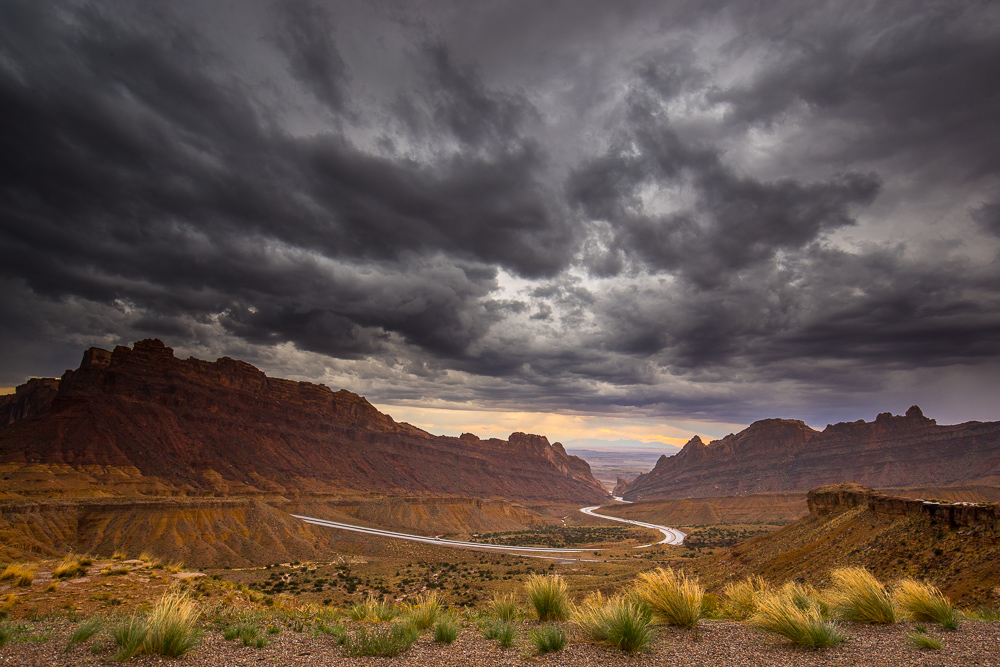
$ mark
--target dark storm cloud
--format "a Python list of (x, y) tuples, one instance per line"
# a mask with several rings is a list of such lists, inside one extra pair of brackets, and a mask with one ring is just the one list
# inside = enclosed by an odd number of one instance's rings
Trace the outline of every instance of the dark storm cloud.
[(334, 111), (343, 111), (346, 101), (346, 97), (343, 89), (346, 83), (346, 67), (333, 39), (334, 27), (331, 17), (323, 8), (304, 2), (275, 4), (274, 11), (277, 22), (274, 38), (275, 42), (288, 59), (291, 74), (318, 99)]
[[(107, 303), (124, 296), (167, 317), (185, 313), (224, 313), (223, 322), (234, 334), (260, 342), (293, 341), (304, 348), (349, 357), (376, 351), (390, 331), (433, 353), (458, 354), (493, 321), (478, 302), (493, 284), (497, 264), (527, 275), (556, 271), (570, 257), (571, 230), (553, 217), (533, 176), (543, 159), (537, 147), (528, 143), (491, 156), (457, 153), (426, 164), (365, 154), (337, 135), (296, 138), (282, 132), (256, 110), (245, 87), (210, 74), (218, 59), (170, 15), (131, 21), (85, 5), (62, 16), (49, 6), (6, 4), (2, 51), (17, 67), (0, 70), (0, 113), (7, 128), (0, 165), (4, 214), (0, 254), (5, 275), (23, 277), (34, 292), (53, 298), (76, 296)], [(454, 71), (444, 47), (436, 47), (431, 58), (446, 123), (469, 141), (497, 140), (517, 123), (516, 103), (491, 95), (470, 73)], [(345, 76), (325, 13), (298, 7), (283, 12), (277, 35), (294, 75), (333, 108), (343, 104), (338, 87)], [(343, 285), (308, 264), (276, 262), (265, 250), (274, 244), (307, 250), (347, 261), (391, 262), (386, 272), (401, 284), (367, 293), (371, 286)], [(437, 273), (424, 282), (409, 256), (449, 254), (469, 268)], [(493, 109), (496, 118), (480, 118), (476, 112)]]
[[(1000, 226), (996, 190), (1000, 171), (1000, 10), (990, 4), (808, 3), (509, 3), (379, 7), (325, 2), (268, 4), (256, 19), (230, 24), (231, 13), (258, 10), (210, 3), (185, 5), (5, 2), (0, 9), (0, 219), (0, 343), (44, 359), (38, 340), (49, 340), (61, 367), (69, 351), (155, 334), (178, 346), (290, 363), (285, 344), (320, 356), (297, 361), (300, 377), (332, 364), (382, 399), (466, 401), (524, 409), (614, 410), (636, 408), (657, 414), (743, 419), (774, 414), (762, 396), (787, 406), (811, 396), (848, 410), (915, 369), (986, 366), (1000, 359), (1000, 286), (995, 259)], [(31, 371), (20, 361), (3, 364), (9, 383)]]
[[(588, 217), (609, 222), (613, 233), (612, 247), (638, 258), (655, 270), (678, 271), (700, 284), (710, 285), (757, 262), (770, 260), (778, 250), (801, 248), (826, 231), (853, 224), (850, 206), (870, 204), (879, 190), (879, 179), (873, 174), (844, 173), (822, 183), (803, 183), (790, 178), (770, 183), (739, 175), (724, 165), (715, 151), (687, 146), (664, 117), (659, 102), (637, 90), (629, 101), (630, 132), (626, 144), (580, 168), (569, 179), (569, 196), (579, 204)], [(644, 214), (638, 191), (648, 185), (681, 187), (690, 184), (698, 198), (693, 208), (658, 216)]]

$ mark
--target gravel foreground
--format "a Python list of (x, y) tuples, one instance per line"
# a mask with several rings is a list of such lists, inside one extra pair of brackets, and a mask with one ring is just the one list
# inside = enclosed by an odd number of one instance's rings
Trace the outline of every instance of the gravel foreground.
[[(921, 651), (911, 646), (906, 636), (912, 629), (912, 623), (888, 627), (842, 624), (849, 638), (839, 646), (822, 651), (796, 649), (783, 640), (732, 621), (705, 621), (696, 632), (660, 627), (650, 650), (631, 656), (608, 647), (574, 642), (559, 652), (538, 657), (531, 653), (523, 630), (516, 646), (507, 650), (486, 639), (473, 627), (466, 627), (452, 645), (435, 644), (427, 633), (407, 652), (394, 658), (345, 658), (332, 638), (288, 631), (269, 637), (270, 645), (260, 649), (225, 640), (218, 631), (207, 632), (198, 648), (180, 659), (145, 656), (122, 663), (112, 662), (113, 647), (106, 633), (65, 651), (74, 624), (33, 624), (32, 633), (50, 635), (47, 641), (16, 641), (0, 649), (0, 665), (23, 667), (130, 664), (135, 667), (172, 664), (177, 667), (326, 666), (420, 667), (425, 665), (490, 667), (534, 665), (545, 666), (668, 666), (735, 667), (761, 665), (819, 667), (881, 666), (890, 667), (933, 666), (1000, 667), (1000, 624), (968, 620), (957, 631), (947, 632), (931, 626), (928, 633), (942, 640), (945, 646), (940, 651)], [(98, 655), (91, 652), (92, 643), (102, 647)]]

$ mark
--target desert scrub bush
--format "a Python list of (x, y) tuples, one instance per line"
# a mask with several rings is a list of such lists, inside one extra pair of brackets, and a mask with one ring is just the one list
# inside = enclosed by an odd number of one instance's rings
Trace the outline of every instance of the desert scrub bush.
[(750, 624), (759, 629), (780, 635), (800, 646), (816, 649), (830, 647), (842, 641), (844, 637), (835, 623), (824, 620), (820, 606), (815, 600), (800, 607), (802, 600), (796, 600), (794, 594), (786, 591), (766, 595), (757, 600), (757, 612), (750, 619)]
[(626, 652), (634, 652), (646, 648), (652, 639), (651, 617), (647, 609), (632, 599), (621, 596), (606, 600), (600, 593), (596, 593), (585, 600), (574, 612), (572, 622), (584, 638), (592, 642), (610, 645)]
[(500, 621), (507, 622), (511, 622), (519, 620), (524, 617), (524, 612), (518, 600), (517, 596), (513, 593), (496, 595), (492, 598), (487, 606), (487, 613), (494, 618)]
[(703, 590), (696, 578), (690, 578), (681, 571), (675, 571), (670, 567), (640, 574), (634, 590), (635, 596), (645, 604), (655, 620), (669, 625), (681, 627), (695, 627), (702, 614)]
[(129, 558), (126, 552), (119, 550), (113, 553), (111, 557), (114, 560), (125, 560)]
[(832, 587), (827, 594), (834, 615), (845, 620), (876, 624), (892, 624), (896, 622), (896, 615), (889, 592), (882, 585), (867, 569), (860, 567), (835, 568), (831, 573)]
[(433, 627), (439, 616), (442, 612), (442, 608), (438, 600), (436, 591), (431, 591), (421, 595), (418, 601), (409, 608), (407, 616), (410, 622), (419, 630), (424, 630)]
[(928, 583), (906, 578), (899, 581), (894, 585), (892, 593), (892, 600), (898, 610), (909, 619), (916, 621), (928, 621), (940, 623), (944, 627), (950, 629), (957, 629), (958, 621), (957, 615), (951, 604), (939, 589)]
[(37, 568), (34, 564), (20, 563), (8, 564), (0, 576), (0, 581), (12, 580), (14, 585), (22, 587), (30, 586), (37, 572)]
[(343, 654), (350, 657), (375, 656), (391, 657), (398, 655), (408, 650), (417, 640), (419, 632), (411, 623), (396, 623), (394, 624), (381, 624), (369, 629), (365, 627), (360, 627), (347, 637), (343, 644)]
[[(84, 557), (68, 554), (53, 570), (52, 575), (58, 579), (83, 577), (87, 574), (88, 566), (83, 564)], [(92, 564), (92, 559), (86, 559)]]
[(759, 601), (772, 591), (769, 583), (760, 576), (750, 576), (742, 580), (728, 583), (723, 588), (722, 592), (724, 599), (721, 609), (722, 613), (725, 617), (737, 620), (746, 620), (756, 613)]
[(439, 621), (435, 627), (434, 637), (434, 641), (440, 643), (451, 644), (456, 640), (459, 633), (459, 628), (455, 619), (446, 616)]
[(483, 628), (483, 634), (486, 639), (496, 640), (505, 648), (509, 648), (513, 645), (517, 632), (518, 624), (513, 621), (492, 621)]
[(115, 659), (124, 660), (139, 654), (156, 654), (174, 658), (182, 656), (196, 646), (200, 638), (200, 634), (195, 626), (198, 615), (193, 602), (184, 594), (168, 593), (161, 598), (145, 618), (141, 618), (135, 615), (118, 625), (112, 632), (119, 651)]
[(528, 577), (525, 586), (529, 599), (540, 621), (559, 621), (568, 620), (570, 613), (567, 583), (558, 575), (545, 576), (532, 574)]
[(0, 647), (4, 647), (8, 643), (10, 642), (13, 636), (14, 632), (13, 628), (6, 623), (0, 623)]
[(103, 576), (119, 576), (127, 574), (130, 572), (130, 567), (123, 565), (116, 566), (110, 564), (103, 567), (100, 573)]
[(74, 644), (87, 641), (101, 630), (103, 626), (101, 619), (93, 618), (84, 621), (77, 626), (70, 638), (70, 643)]
[(259, 629), (254, 625), (247, 623), (240, 623), (235, 625), (228, 627), (223, 631), (223, 636), (225, 640), (229, 641), (237, 639), (241, 639), (243, 646), (251, 646), (256, 644), (261, 637)]
[(380, 600), (370, 595), (368, 598), (351, 606), (348, 611), (348, 615), (351, 620), (363, 622), (372, 622), (389, 621), (400, 615), (400, 610), (394, 605), (384, 600)]
[(926, 634), (918, 632), (912, 632), (907, 635), (909, 642), (916, 648), (922, 650), (939, 650), (943, 647), (943, 643), (939, 640)]
[(543, 654), (562, 650), (566, 646), (567, 640), (567, 636), (563, 628), (557, 625), (547, 625), (531, 631), (530, 638), (532, 643), (539, 654)]

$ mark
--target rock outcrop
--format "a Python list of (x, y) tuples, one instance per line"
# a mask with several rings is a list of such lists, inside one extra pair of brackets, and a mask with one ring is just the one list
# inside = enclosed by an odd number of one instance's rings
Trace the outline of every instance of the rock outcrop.
[(966, 526), (984, 526), (995, 529), (1000, 528), (1000, 507), (995, 503), (950, 502), (933, 499), (915, 499), (887, 495), (855, 483), (847, 483), (816, 488), (807, 493), (807, 506), (811, 514), (821, 516), (862, 506), (876, 515), (890, 515), (924, 517), (953, 527)]
[(0, 427), (11, 424), (35, 415), (46, 410), (58, 394), (60, 380), (55, 378), (33, 378), (26, 383), (17, 387), (14, 394), (0, 396)]
[(874, 487), (979, 484), (1000, 484), (1000, 422), (973, 422), (944, 426), (927, 417), (914, 405), (902, 417), (883, 412), (872, 422), (860, 421), (830, 425), (820, 432), (797, 420), (769, 419), (756, 422), (743, 431), (706, 444), (696, 435), (674, 457), (661, 457), (654, 468), (620, 489), (625, 499), (707, 497), (806, 489), (851, 481)]
[[(277, 494), (289, 497), (305, 494), (457, 495), (484, 498), (591, 503), (607, 500), (607, 491), (592, 477), (588, 464), (542, 436), (515, 433), (507, 440), (435, 436), (385, 415), (360, 396), (344, 390), (334, 392), (325, 386), (268, 377), (250, 364), (225, 357), (215, 362), (178, 358), (160, 340), (147, 340), (109, 350), (88, 349), (79, 368), (65, 373), (47, 404), (3, 402), (10, 424), (0, 427), (0, 474), (8, 495), (168, 495), (211, 496)], [(23, 392), (34, 395), (30, 381)]]

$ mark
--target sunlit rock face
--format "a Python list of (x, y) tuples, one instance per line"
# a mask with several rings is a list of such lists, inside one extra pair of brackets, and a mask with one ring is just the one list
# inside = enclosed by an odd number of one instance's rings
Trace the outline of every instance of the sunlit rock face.
[(67, 371), (57, 387), (51, 383), (21, 390), (15, 396), (36, 395), (37, 406), (22, 410), (0, 432), (0, 460), (9, 482), (8, 490), (86, 493), (209, 495), (281, 494), (287, 496), (310, 493), (452, 494), (472, 497), (593, 503), (609, 498), (585, 462), (542, 436), (515, 433), (507, 440), (435, 436), (379, 412), (364, 398), (343, 389), (335, 392), (323, 385), (272, 378), (248, 363), (224, 357), (214, 362), (174, 357), (173, 350), (158, 340), (146, 340), (111, 350), (88, 349), (78, 370)]

